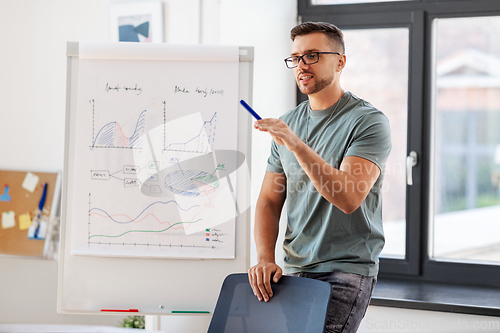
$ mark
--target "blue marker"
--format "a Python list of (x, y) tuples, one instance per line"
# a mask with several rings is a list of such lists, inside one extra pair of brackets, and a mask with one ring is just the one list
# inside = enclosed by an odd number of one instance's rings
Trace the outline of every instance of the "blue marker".
[(240, 100), (240, 104), (255, 118), (258, 120), (263, 119), (247, 104), (244, 100)]
[(44, 183), (43, 188), (43, 192), (39, 204), (38, 224), (35, 230), (33, 238), (35, 239), (39, 239), (38, 235), (40, 230), (42, 213), (43, 213), (43, 209), (45, 204), (47, 193), (47, 183)]

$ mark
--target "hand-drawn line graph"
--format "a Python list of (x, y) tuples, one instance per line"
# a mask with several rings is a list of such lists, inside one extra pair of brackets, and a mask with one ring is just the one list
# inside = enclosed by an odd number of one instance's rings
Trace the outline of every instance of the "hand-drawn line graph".
[[(199, 207), (199, 205), (194, 205), (188, 208), (181, 208), (175, 200), (170, 200), (165, 202), (163, 201), (157, 201), (149, 205), (140, 212), (135, 218), (131, 218), (125, 214), (119, 214), (111, 215), (103, 209), (97, 208), (91, 208), (89, 211), (89, 215), (93, 215), (93, 211), (100, 212), (105, 215), (99, 215), (105, 218), (106, 216), (111, 220), (116, 223), (123, 224), (127, 224), (135, 222), (140, 222), (150, 215), (154, 216), (157, 221), (162, 224), (167, 222), (162, 222), (153, 214), (149, 213), (143, 216), (149, 208), (154, 208), (155, 205), (166, 205), (173, 204), (177, 206), (177, 208), (183, 211), (188, 211), (196, 207)], [(114, 218), (119, 216), (123, 221)], [(98, 215), (100, 213), (94, 213)]]
[(127, 137), (124, 133), (121, 125), (116, 121), (109, 122), (103, 126), (95, 133), (95, 104), (94, 100), (91, 100), (93, 113), (93, 120), (92, 124), (93, 128), (92, 133), (92, 143), (91, 148), (114, 148), (137, 149), (142, 149), (143, 136), (145, 132), (146, 116), (146, 110), (142, 111), (137, 118), (137, 119), (133, 133)]
[[(193, 223), (195, 223), (201, 221), (201, 219), (197, 219), (199, 220), (195, 220), (188, 222), (180, 222), (174, 223), (170, 225), (166, 228), (161, 230), (143, 230), (139, 229), (135, 230), (129, 230), (117, 235), (100, 235), (96, 234), (94, 235), (90, 235), (89, 238), (90, 239), (94, 237), (118, 238), (123, 236), (129, 233), (159, 233), (167, 231), (171, 229), (175, 229), (174, 227), (178, 225)], [(168, 222), (164, 222), (162, 223), (166, 223)]]
[[(178, 138), (178, 134), (172, 134), (170, 129), (167, 129), (167, 123), (164, 124), (164, 151), (192, 152), (193, 153), (210, 153), (214, 148), (216, 134), (217, 112), (215, 112), (210, 120), (204, 122), (195, 135), (178, 142), (169, 142), (174, 141)], [(192, 124), (181, 124), (185, 127), (192, 127)], [(166, 117), (164, 117), (164, 118), (166, 122)]]
[[(89, 192), (89, 212), (88, 245), (120, 245), (172, 247), (177, 247), (216, 248), (209, 243), (219, 242), (220, 235), (209, 236), (209, 229), (204, 233), (197, 235), (186, 236), (184, 230), (194, 224), (202, 221), (202, 219), (196, 211), (199, 205), (193, 205), (189, 207), (181, 207), (175, 200), (161, 201), (157, 201), (150, 204), (138, 213), (131, 216), (123, 213), (112, 214), (105, 210), (98, 207), (91, 208), (91, 195)], [(185, 212), (193, 211), (191, 219), (184, 221), (170, 213), (166, 215), (171, 218), (162, 218), (158, 217), (158, 211), (170, 210), (180, 210)], [(188, 237), (191, 241), (185, 242)], [(154, 208), (158, 208), (157, 212)]]

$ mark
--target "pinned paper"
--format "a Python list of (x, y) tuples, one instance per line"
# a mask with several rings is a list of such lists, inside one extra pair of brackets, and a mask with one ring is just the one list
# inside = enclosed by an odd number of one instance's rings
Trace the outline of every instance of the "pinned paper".
[(11, 228), (15, 226), (15, 212), (13, 211), (2, 212), (2, 226), (4, 229)]
[(9, 194), (8, 195), (9, 190), (9, 186), (7, 185), (6, 184), (4, 188), (4, 192), (1, 196), (0, 194), (0, 201), (7, 201), (7, 202), (11, 201), (11, 198)]
[(30, 172), (27, 172), (27, 174), (23, 182), (22, 187), (30, 192), (32, 192), (33, 193), (39, 181), (39, 177), (36, 175)]
[(31, 217), (29, 213), (24, 213), (26, 214), (21, 214), (19, 217), (19, 226), (20, 230), (28, 230), (31, 225)]

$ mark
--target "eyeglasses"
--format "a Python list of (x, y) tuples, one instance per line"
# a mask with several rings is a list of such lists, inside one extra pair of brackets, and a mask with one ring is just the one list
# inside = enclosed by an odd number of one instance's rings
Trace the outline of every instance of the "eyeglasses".
[(311, 52), (305, 54), (301, 56), (292, 56), (284, 59), (287, 68), (292, 69), (298, 66), (300, 61), (301, 59), (305, 65), (309, 65), (317, 63), (319, 60), (319, 55), (322, 54), (335, 54), (340, 55), (340, 53), (336, 52)]

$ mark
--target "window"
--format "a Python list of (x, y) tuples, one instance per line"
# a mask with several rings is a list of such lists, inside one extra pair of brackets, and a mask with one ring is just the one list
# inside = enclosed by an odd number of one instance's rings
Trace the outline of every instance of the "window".
[(387, 246), (383, 248), (382, 256), (405, 258), (406, 228), (405, 217), (406, 195), (405, 162), (407, 143), (407, 125), (408, 55), (409, 35), (408, 28), (386, 28), (384, 29), (356, 30), (344, 30), (347, 63), (341, 77), (341, 83), (343, 88), (368, 101), (384, 113), (389, 119), (391, 127), (393, 146), (390, 157), (386, 164), (383, 192), (383, 203), (384, 229)]
[(500, 49), (497, 42), (500, 31), (500, 15), (491, 17), (473, 17), (436, 19), (434, 25), (436, 35), (435, 46), (434, 86), (435, 104), (433, 108), (433, 121), (434, 125), (432, 167), (433, 174), (432, 191), (431, 236), (430, 257), (441, 260), (500, 263), (500, 76)]
[(383, 200), (384, 227), (386, 234), (386, 247), (381, 255), (380, 278), (394, 278), (414, 281), (447, 283), (500, 288), (500, 129), (500, 42), (500, 0), (447, 0), (445, 5), (437, 0), (394, 1), (298, 0), (300, 21), (327, 21), (335, 24), (345, 32), (347, 65), (340, 79), (344, 88), (367, 100), (383, 111), (390, 119), (393, 136), (393, 151), (387, 165), (385, 190)]

